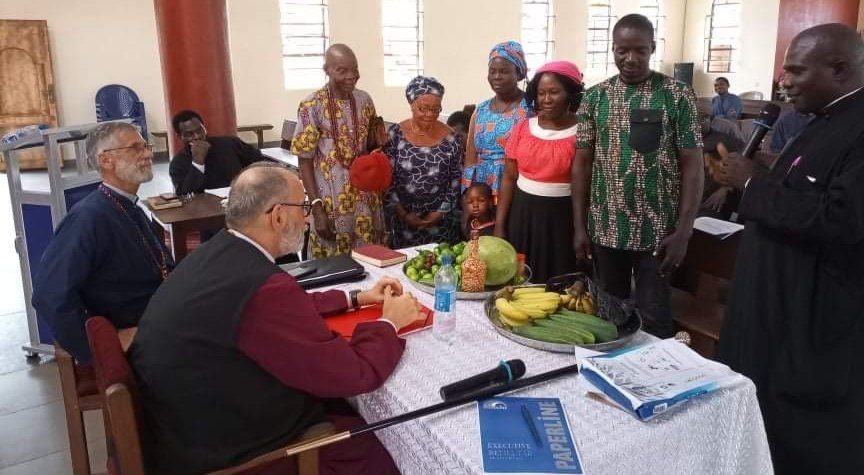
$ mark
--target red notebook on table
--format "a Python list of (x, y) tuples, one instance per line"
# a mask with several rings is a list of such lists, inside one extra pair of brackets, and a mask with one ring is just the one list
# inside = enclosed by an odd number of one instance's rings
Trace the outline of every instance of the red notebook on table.
[[(379, 304), (364, 307), (358, 310), (344, 313), (325, 316), (324, 321), (330, 329), (339, 333), (347, 340), (351, 340), (355, 328), (359, 323), (381, 319), (382, 313), (382, 306)], [(397, 334), (401, 336), (432, 327), (434, 311), (422, 305), (421, 312), (426, 318), (401, 329)]]

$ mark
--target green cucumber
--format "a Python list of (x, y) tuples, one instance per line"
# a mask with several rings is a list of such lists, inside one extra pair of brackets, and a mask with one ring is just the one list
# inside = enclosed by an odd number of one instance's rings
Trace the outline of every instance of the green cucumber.
[(553, 321), (574, 325), (590, 332), (596, 337), (596, 342), (601, 343), (616, 340), (618, 337), (618, 328), (612, 323), (595, 316), (574, 312), (562, 313), (560, 310), (548, 317)]
[(541, 341), (553, 343), (572, 344), (582, 344), (581, 340), (577, 342), (574, 338), (570, 338), (561, 333), (551, 329), (532, 325), (528, 325), (526, 326), (514, 327), (513, 332), (518, 335), (529, 338)]
[(566, 337), (570, 337), (581, 340), (581, 344), (594, 344), (596, 339), (594, 334), (587, 330), (577, 325), (557, 321), (548, 319), (538, 319), (533, 321), (535, 325), (550, 329), (560, 333)]

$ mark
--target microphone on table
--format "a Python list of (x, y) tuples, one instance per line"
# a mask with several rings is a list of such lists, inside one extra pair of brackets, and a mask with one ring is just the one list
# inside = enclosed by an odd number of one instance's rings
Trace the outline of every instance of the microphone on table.
[(468, 394), (491, 387), (505, 385), (524, 376), (526, 369), (524, 362), (519, 359), (505, 361), (501, 361), (498, 367), (491, 370), (441, 387), (439, 393), (444, 401), (448, 401), (459, 398)]
[(773, 126), (780, 114), (781, 110), (779, 106), (773, 103), (767, 103), (760, 112), (758, 117), (753, 122), (754, 128), (741, 155), (749, 159), (753, 157), (767, 133)]

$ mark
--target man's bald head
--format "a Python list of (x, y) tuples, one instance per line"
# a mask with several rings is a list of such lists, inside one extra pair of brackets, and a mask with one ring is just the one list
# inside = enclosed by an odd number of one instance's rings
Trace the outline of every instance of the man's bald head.
[(226, 210), (226, 225), (232, 229), (243, 230), (265, 214), (275, 203), (284, 202), (290, 202), (299, 194), (299, 202), (303, 199), (302, 184), (294, 174), (284, 167), (278, 164), (267, 162), (257, 162), (242, 171), (232, 182)]
[(835, 23), (819, 25), (803, 31), (794, 38), (786, 53), (783, 66), (784, 74), (781, 80), (781, 86), (785, 89), (790, 100), (799, 112), (808, 113), (818, 113), (836, 99), (864, 85), (864, 45), (856, 32), (847, 26)]
[(811, 49), (811, 53), (830, 63), (844, 61), (852, 65), (853, 72), (861, 76), (864, 72), (864, 42), (859, 34), (853, 29), (846, 25), (838, 23), (831, 23), (814, 26), (803, 31), (796, 36), (790, 45), (790, 50), (794, 47), (798, 46)]
[(356, 64), (357, 60), (356, 55), (350, 47), (344, 44), (336, 43), (327, 48), (325, 55), (325, 67), (333, 61), (340, 59), (346, 59), (353, 60)]

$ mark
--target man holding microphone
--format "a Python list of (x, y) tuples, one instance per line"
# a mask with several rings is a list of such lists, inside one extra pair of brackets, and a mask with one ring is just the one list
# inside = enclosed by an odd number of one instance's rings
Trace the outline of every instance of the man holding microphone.
[(766, 174), (752, 174), (752, 161), (735, 153), (726, 155), (720, 181), (743, 190), (739, 213), (745, 226), (720, 343), (719, 358), (756, 383), (776, 473), (864, 473), (864, 383), (864, 173), (864, 58), (864, 42), (854, 30), (841, 24), (824, 24), (805, 30), (795, 37), (786, 53), (782, 83), (797, 111), (816, 115), (787, 147)]

